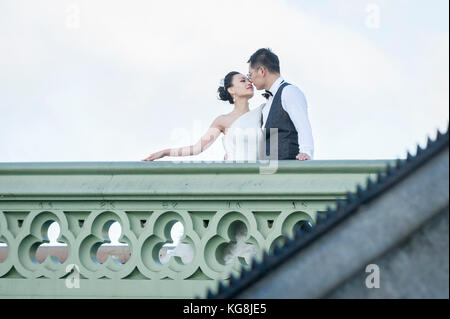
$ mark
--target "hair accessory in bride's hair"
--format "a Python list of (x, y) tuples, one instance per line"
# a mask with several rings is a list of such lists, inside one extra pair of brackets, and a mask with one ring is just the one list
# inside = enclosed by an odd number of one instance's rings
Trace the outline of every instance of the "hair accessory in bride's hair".
[(220, 81), (220, 86), (225, 88), (225, 78), (222, 78)]

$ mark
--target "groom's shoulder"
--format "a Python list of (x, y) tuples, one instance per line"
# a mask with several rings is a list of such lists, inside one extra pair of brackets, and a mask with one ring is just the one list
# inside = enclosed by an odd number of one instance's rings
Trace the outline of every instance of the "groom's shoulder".
[(285, 81), (286, 85), (284, 89), (285, 90), (296, 90), (302, 92), (302, 91), (299, 87), (299, 86), (290, 82), (286, 82)]
[(305, 98), (305, 94), (303, 92), (297, 85), (290, 83), (285, 83), (288, 84), (284, 87), (283, 94), (284, 95), (289, 94), (287, 95), (295, 97), (300, 98)]

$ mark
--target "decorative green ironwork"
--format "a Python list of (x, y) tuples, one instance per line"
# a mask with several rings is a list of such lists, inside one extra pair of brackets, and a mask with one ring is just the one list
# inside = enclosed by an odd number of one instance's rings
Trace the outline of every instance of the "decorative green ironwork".
[[(294, 233), (295, 226), (306, 219), (314, 224), (318, 212), (323, 211), (369, 177), (373, 177), (391, 161), (281, 161), (275, 174), (262, 174), (257, 164), (247, 163), (238, 164), (208, 163), (180, 164), (164, 162), (142, 163), (0, 163), (0, 243), (5, 244), (0, 249), (7, 252), (7, 256), (0, 260), (0, 298), (26, 297), (81, 297), (122, 298), (129, 297), (160, 298), (193, 297), (201, 295), (218, 280), (227, 280), (231, 274), (250, 266), (249, 252), (257, 258)], [(184, 232), (180, 242), (192, 248), (192, 258), (170, 257), (168, 262), (162, 263), (159, 254), (164, 245), (172, 242), (170, 231), (175, 222), (181, 222)], [(120, 241), (129, 251), (129, 257), (125, 262), (111, 255), (102, 263), (97, 257), (100, 246), (111, 241), (107, 231), (115, 221), (121, 225)], [(62, 261), (49, 255), (42, 263), (37, 260), (36, 255), (42, 244), (48, 242), (48, 227), (56, 221), (60, 229), (58, 240), (67, 251), (67, 258)], [(78, 279), (78, 286), (72, 283)]]

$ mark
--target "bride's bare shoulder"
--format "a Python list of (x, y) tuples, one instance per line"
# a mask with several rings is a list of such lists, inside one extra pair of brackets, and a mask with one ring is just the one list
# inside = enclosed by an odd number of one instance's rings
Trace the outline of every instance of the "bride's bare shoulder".
[(225, 132), (229, 126), (233, 123), (234, 119), (232, 112), (227, 114), (218, 115), (214, 121), (214, 126), (219, 128), (221, 132), (225, 134)]
[(223, 132), (228, 125), (226, 124), (228, 124), (230, 120), (229, 114), (223, 114), (216, 117), (212, 125), (218, 128)]
[(223, 114), (218, 116), (217, 118), (219, 122), (223, 124), (223, 125), (227, 127), (229, 123), (233, 121), (234, 117), (233, 118), (233, 113), (226, 113), (228, 114)]

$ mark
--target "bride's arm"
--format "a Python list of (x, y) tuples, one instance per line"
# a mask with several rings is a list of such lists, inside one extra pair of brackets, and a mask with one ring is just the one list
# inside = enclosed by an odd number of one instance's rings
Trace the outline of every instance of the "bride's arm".
[(152, 154), (142, 161), (151, 161), (167, 156), (188, 156), (197, 155), (205, 150), (218, 138), (220, 134), (223, 130), (222, 120), (222, 116), (218, 116), (213, 122), (206, 132), (195, 145), (169, 149), (165, 149), (161, 151)]

